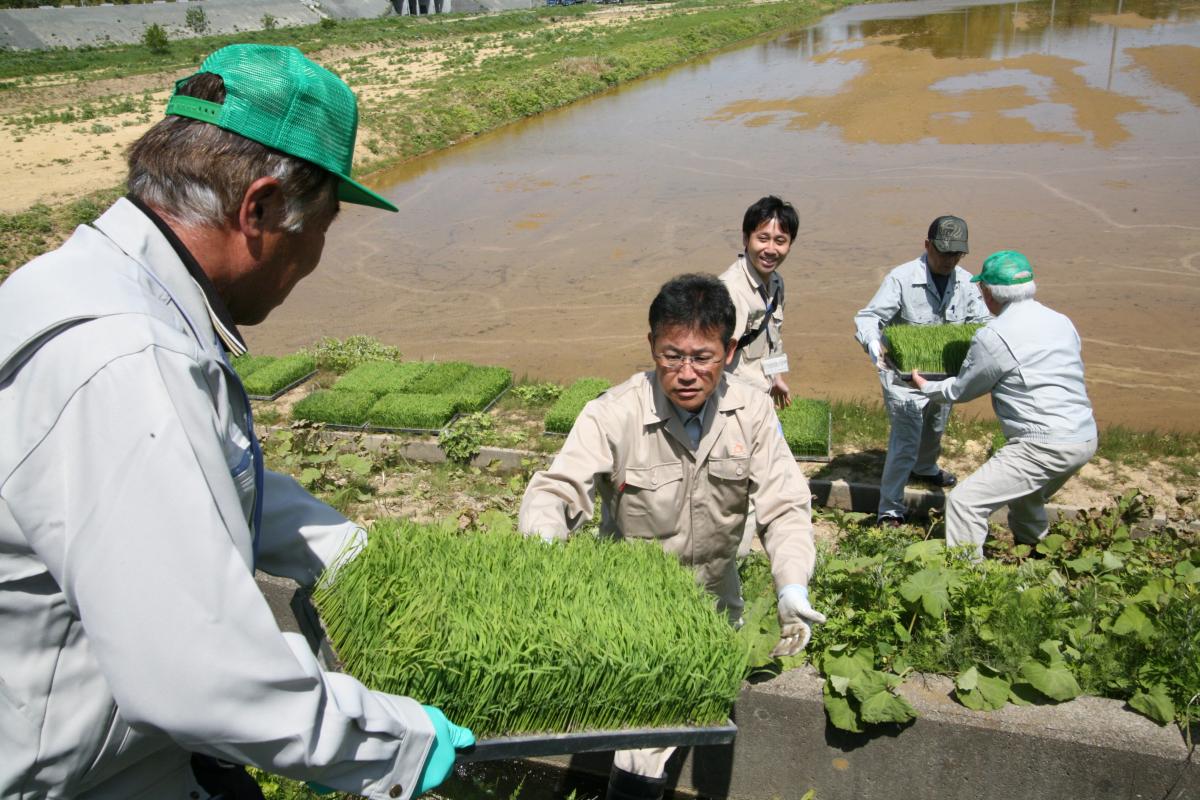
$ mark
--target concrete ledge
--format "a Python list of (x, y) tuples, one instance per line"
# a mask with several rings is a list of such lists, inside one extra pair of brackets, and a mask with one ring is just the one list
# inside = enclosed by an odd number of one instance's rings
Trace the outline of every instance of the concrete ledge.
[[(710, 797), (796, 799), (812, 788), (820, 800), (906, 800), (916, 798), (947, 800), (1043, 800), (1110, 800), (1114, 798), (1178, 800), (1200, 796), (1200, 766), (1192, 761), (1181, 733), (1175, 726), (1160, 727), (1116, 701), (1089, 697), (1055, 705), (1004, 708), (994, 712), (973, 712), (952, 700), (953, 682), (940, 676), (914, 676), (900, 690), (920, 715), (912, 724), (883, 726), (873, 734), (849, 734), (828, 725), (822, 703), (822, 679), (809, 667), (743, 689), (735, 714), (740, 733), (732, 746), (694, 749), (677, 755), (670, 766), (671, 783), (678, 789)], [(593, 754), (569, 759), (546, 759), (543, 763), (599, 775), (608, 772), (610, 754)]]

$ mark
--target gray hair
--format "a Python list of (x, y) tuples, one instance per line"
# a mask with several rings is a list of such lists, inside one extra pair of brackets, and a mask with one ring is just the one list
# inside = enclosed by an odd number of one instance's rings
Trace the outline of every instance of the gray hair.
[[(338, 178), (313, 163), (287, 155), (206, 122), (171, 115), (158, 122), (129, 148), (128, 194), (184, 225), (200, 227), (221, 227), (236, 216), (246, 191), (257, 178), (272, 177), (279, 181), (284, 198), (283, 231), (300, 233), (309, 221), (332, 214), (337, 208)], [(219, 76), (202, 72), (188, 79), (177, 92), (215, 102), (224, 102), (224, 84)]]
[(987, 287), (994, 301), (1002, 305), (1019, 302), (1031, 299), (1036, 295), (1036, 282), (1031, 280), (1025, 283), (1013, 285), (993, 285), (984, 283)]

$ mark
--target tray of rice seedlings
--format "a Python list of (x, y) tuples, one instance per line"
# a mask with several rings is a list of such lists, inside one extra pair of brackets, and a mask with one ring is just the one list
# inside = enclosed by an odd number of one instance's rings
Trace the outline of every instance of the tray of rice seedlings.
[(301, 352), (275, 359), (253, 369), (251, 373), (243, 378), (243, 385), (249, 397), (255, 400), (273, 400), (311, 378), (316, 372), (315, 362), (311, 356)]
[(367, 423), (368, 413), (376, 401), (376, 396), (368, 392), (337, 391), (329, 389), (314, 391), (296, 403), (292, 410), (293, 419), (324, 423), (331, 425), (359, 429)]
[(431, 368), (430, 362), (412, 361), (405, 362), (373, 361), (356, 366), (339, 378), (332, 388), (339, 391), (370, 392), (378, 398), (388, 394), (408, 391), (410, 386)]
[(418, 379), (412, 382), (406, 391), (416, 394), (442, 394), (452, 390), (475, 366), (464, 362), (430, 362), (429, 369)]
[(441, 395), (395, 393), (386, 395), (376, 401), (367, 413), (368, 425), (372, 430), (438, 434), (455, 416), (454, 401), (449, 397)]
[(735, 729), (727, 719), (746, 672), (748, 652), (713, 601), (696, 584), (691, 573), (654, 543), (580, 536), (552, 545), (507, 530), (458, 532), (456, 528), (385, 519), (373, 525), (367, 545), (352, 558), (333, 565), (312, 594), (335, 664), (373, 689), (406, 696), (442, 709), (451, 720), (474, 730), (480, 759), (731, 741)]
[(512, 372), (506, 368), (490, 366), (476, 366), (471, 369), (457, 384), (447, 391), (446, 395), (452, 398), (457, 413), (481, 412), (489, 410), (512, 384)]
[(277, 357), (269, 355), (253, 355), (249, 353), (242, 354), (244, 355), (234, 357), (231, 361), (232, 366), (238, 374), (243, 380), (248, 377), (256, 370), (277, 360)]
[(793, 455), (797, 460), (812, 461), (828, 461), (831, 457), (831, 408), (830, 403), (821, 399), (793, 399), (791, 405), (778, 411), (778, 415), (785, 439)]
[(547, 412), (544, 419), (545, 433), (563, 435), (568, 434), (576, 419), (586, 403), (594, 399), (611, 387), (611, 382), (601, 378), (585, 377), (577, 380), (564, 390), (557, 400)]
[(895, 325), (886, 327), (882, 334), (886, 341), (889, 361), (902, 375), (910, 374), (914, 368), (927, 379), (937, 380), (957, 374), (967, 353), (972, 336), (982, 325), (974, 323), (960, 324), (918, 325)]

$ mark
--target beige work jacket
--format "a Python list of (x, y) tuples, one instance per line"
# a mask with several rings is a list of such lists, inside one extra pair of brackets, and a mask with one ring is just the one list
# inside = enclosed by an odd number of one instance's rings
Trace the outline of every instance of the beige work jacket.
[[(769, 286), (765, 286), (743, 254), (719, 277), (731, 294), (736, 316), (733, 338), (737, 339), (759, 327), (766, 315), (768, 303), (778, 295), (778, 300), (768, 323), (768, 328), (746, 347), (739, 348), (727, 370), (762, 391), (768, 391), (772, 382), (762, 371), (762, 360), (773, 351), (777, 354), (783, 353), (781, 330), (784, 312), (784, 289), (783, 280), (776, 271), (770, 277)], [(766, 302), (759, 288), (765, 289)]]
[(769, 396), (725, 375), (706, 406), (700, 443), (694, 451), (678, 416), (652, 371), (638, 374), (586, 405), (550, 469), (537, 472), (525, 489), (518, 525), (523, 533), (562, 538), (592, 517), (597, 487), (602, 501), (601, 534), (610, 536), (659, 540), (662, 547), (696, 572), (698, 582), (721, 599), (723, 607), (733, 611), (742, 607), (735, 560), (751, 496), (754, 500), (758, 532), (771, 563), (775, 585), (807, 584), (814, 564), (810, 490), (784, 440)]

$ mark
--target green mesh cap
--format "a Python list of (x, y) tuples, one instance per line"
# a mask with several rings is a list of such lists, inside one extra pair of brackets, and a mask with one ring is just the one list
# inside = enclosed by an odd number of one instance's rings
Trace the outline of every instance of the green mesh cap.
[(227, 46), (212, 53), (197, 71), (215, 74), (223, 79), (226, 95), (224, 103), (215, 103), (177, 93), (185, 78), (176, 83), (176, 94), (169, 101), (165, 113), (205, 121), (292, 156), (314, 163), (340, 178), (338, 197), (345, 202), (397, 211), (396, 206), (350, 177), (358, 121), (356, 97), (342, 79), (310, 60), (294, 47), (240, 44)]
[(983, 262), (981, 272), (977, 275), (971, 278), (971, 282), (982, 282), (989, 285), (1004, 286), (1018, 285), (1034, 281), (1034, 276), (1032, 266), (1025, 256), (1019, 252), (1011, 250), (1002, 250), (992, 254)]

